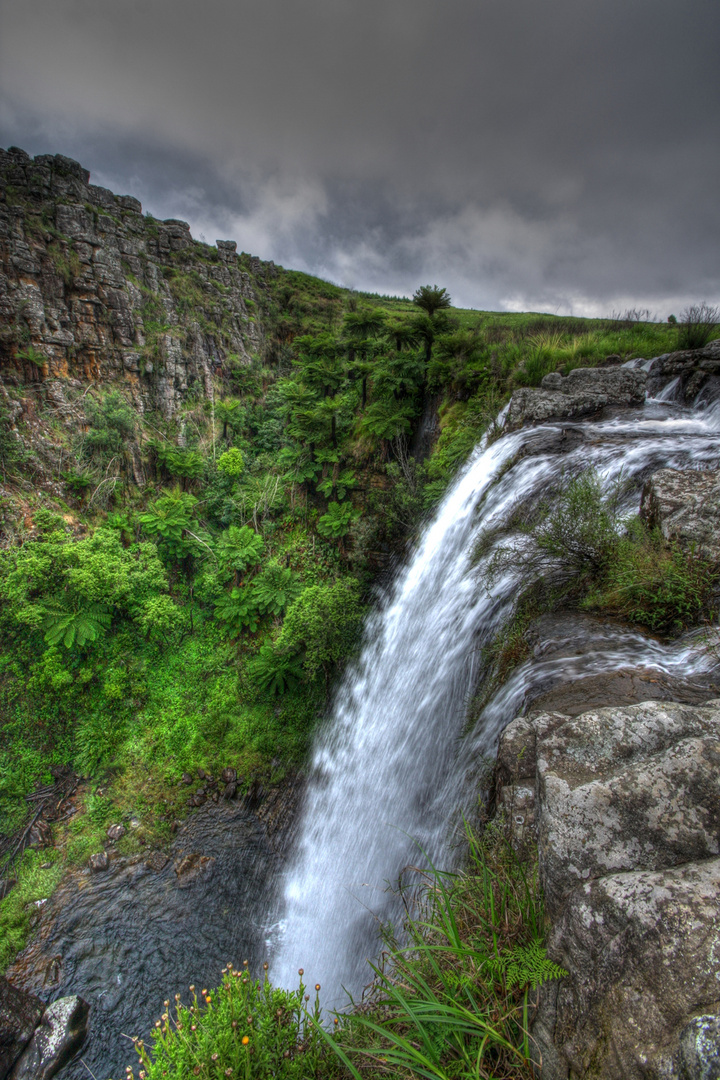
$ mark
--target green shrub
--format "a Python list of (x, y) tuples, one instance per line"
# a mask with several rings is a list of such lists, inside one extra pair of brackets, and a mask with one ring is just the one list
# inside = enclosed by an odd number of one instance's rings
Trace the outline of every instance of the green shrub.
[(696, 349), (703, 348), (711, 339), (717, 330), (720, 323), (720, 309), (703, 302), (686, 308), (681, 314), (678, 330), (678, 348), (683, 349)]
[(658, 530), (649, 531), (637, 518), (629, 527), (627, 534), (618, 545), (614, 557), (598, 589), (589, 595), (585, 607), (613, 612), (658, 634), (669, 635), (681, 633), (686, 628), (709, 621), (715, 617), (714, 587), (720, 578), (720, 570), (701, 557), (666, 542)]
[[(602, 576), (613, 557), (619, 542), (618, 485), (605, 492), (599, 476), (593, 469), (589, 469), (565, 481), (554, 499), (543, 503), (529, 512), (529, 517), (513, 523), (520, 533), (520, 539), (498, 547), (490, 566), (491, 577), (509, 569), (521, 570), (523, 591), (541, 586), (546, 589), (570, 587), (573, 592), (584, 591)], [(482, 555), (491, 537), (482, 536), (476, 548), (475, 557)]]
[(339, 502), (331, 502), (328, 507), (328, 512), (319, 518), (317, 525), (318, 532), (325, 537), (341, 540), (349, 531), (353, 521), (360, 516), (360, 512), (354, 509), (348, 502), (341, 506)]
[(238, 447), (234, 447), (221, 454), (217, 461), (217, 467), (219, 471), (234, 480), (238, 480), (244, 469), (244, 459), (241, 451)]
[(302, 677), (302, 666), (300, 658), (297, 654), (279, 652), (270, 645), (264, 645), (259, 651), (256, 657), (249, 667), (250, 676), (263, 692), (271, 695), (281, 695), (297, 686)]
[(304, 1080), (311, 1077), (332, 1075), (334, 1062), (318, 1024), (320, 1013), (317, 989), (313, 1009), (309, 1013), (305, 1001), (305, 987), (301, 980), (296, 992), (273, 988), (267, 979), (253, 979), (246, 968), (236, 970), (230, 965), (224, 970), (222, 985), (211, 991), (203, 990), (201, 998), (191, 986), (191, 1004), (183, 1005), (178, 994), (173, 1005), (165, 1001), (165, 1010), (153, 1029), (150, 1047), (146, 1048), (142, 1041), (135, 1041), (142, 1080), (185, 1080), (197, 1076), (210, 1080), (231, 1077), (235, 1080)]
[(305, 673), (311, 681), (320, 671), (324, 672), (327, 684), (335, 666), (347, 658), (355, 647), (362, 622), (363, 612), (359, 599), (359, 585), (353, 578), (342, 578), (332, 584), (315, 585), (305, 589), (287, 611), (278, 641), (278, 648), (290, 654), (302, 652)]
[(408, 899), (410, 914), (405, 926), (406, 942), (389, 938), (381, 967), (374, 967), (376, 980), (361, 1009), (349, 1014), (335, 1046), (343, 1053), (355, 1080), (374, 1074), (454, 1080), (467, 1077), (534, 1077), (529, 1022), (531, 992), (545, 981), (564, 977), (567, 973), (547, 958), (544, 946), (543, 902), (534, 862), (521, 859), (505, 836), (501, 821), (488, 827), (480, 840), (468, 829), (469, 860), (465, 871), (455, 876), (432, 869), (414, 903)]
[[(56, 852), (51, 849), (40, 851), (27, 849), (14, 868), (18, 883), (0, 903), (0, 972), (4, 971), (17, 952), (24, 947), (31, 926), (35, 903), (48, 897), (56, 886), (62, 874), (62, 867), (58, 861)], [(41, 868), (49, 863), (47, 870)]]

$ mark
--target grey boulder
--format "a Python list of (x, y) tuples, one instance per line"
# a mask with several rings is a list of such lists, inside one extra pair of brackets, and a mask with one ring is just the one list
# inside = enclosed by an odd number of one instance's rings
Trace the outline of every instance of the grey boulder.
[(539, 423), (555, 419), (567, 419), (589, 416), (598, 413), (608, 406), (639, 406), (645, 402), (646, 374), (644, 370), (621, 367), (607, 368), (579, 368), (571, 371), (566, 378), (557, 372), (545, 376), (540, 389), (522, 388), (515, 391), (510, 402), (505, 424), (506, 430), (512, 430), (528, 424)]
[(82, 1046), (86, 1036), (89, 1007), (88, 1003), (76, 995), (58, 999), (47, 1007), (29, 1043), (12, 1070), (9, 1080), (49, 1080), (75, 1056)]
[(686, 470), (662, 469), (655, 473), (646, 481), (642, 495), (641, 514), (651, 527), (658, 527), (666, 540), (676, 542), (682, 547), (705, 557), (714, 562), (720, 562), (720, 470)]
[(564, 1080), (592, 1075), (595, 1080), (659, 1080), (675, 1076), (686, 1030), (698, 1013), (717, 1014), (720, 1004), (718, 941), (720, 881), (720, 700), (697, 706), (651, 701), (627, 707), (598, 709), (573, 717), (547, 712), (514, 720), (501, 736), (498, 760), (496, 802), (504, 810), (516, 843), (537, 840), (541, 880), (550, 922), (547, 954), (570, 975), (542, 988), (532, 1032), (544, 1080)]

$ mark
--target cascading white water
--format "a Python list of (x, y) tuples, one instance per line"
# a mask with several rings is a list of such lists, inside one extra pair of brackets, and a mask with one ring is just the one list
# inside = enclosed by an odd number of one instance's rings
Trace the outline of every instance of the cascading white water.
[[(519, 583), (512, 570), (483, 585), (483, 565), (472, 567), (472, 551), (481, 532), (502, 527), (518, 504), (552, 494), (564, 476), (592, 465), (608, 485), (621, 476), (636, 483), (627, 496), (628, 510), (637, 509), (640, 480), (660, 467), (700, 467), (720, 462), (720, 417), (653, 402), (646, 407), (605, 422), (570, 425), (580, 441), (570, 453), (542, 452), (568, 425), (550, 424), (510, 434), (477, 451), (447, 494), (407, 566), (399, 574), (386, 604), (367, 621), (363, 653), (339, 690), (332, 715), (319, 738), (297, 843), (284, 883), (284, 911), (272, 972), (275, 983), (295, 985), (299, 966), (323, 987), (325, 1004), (342, 1005), (344, 987), (355, 996), (372, 974), (365, 961), (378, 955), (380, 922), (399, 917), (398, 903), (388, 891), (407, 864), (442, 858), (447, 866), (450, 822), (474, 797), (468, 771), (476, 783), (481, 756), (493, 754), (499, 732), (522, 708), (528, 689), (543, 675), (536, 664), (525, 663), (487, 706), (473, 732), (461, 739), (475, 677), (474, 662), (482, 645), (491, 640), (511, 608)], [(687, 641), (666, 648), (637, 633), (619, 633), (612, 642), (563, 660), (570, 670), (586, 674), (630, 663), (665, 671), (708, 663), (702, 649)]]

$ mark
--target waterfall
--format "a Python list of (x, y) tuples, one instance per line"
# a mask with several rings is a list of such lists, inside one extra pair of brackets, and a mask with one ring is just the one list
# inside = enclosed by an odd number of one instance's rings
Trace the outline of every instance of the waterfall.
[[(399, 573), (387, 601), (367, 622), (360, 660), (346, 674), (329, 719), (318, 738), (297, 842), (284, 881), (283, 914), (271, 972), (276, 983), (295, 986), (298, 968), (304, 968), (306, 981), (322, 983), (325, 1004), (342, 1005), (344, 988), (356, 996), (372, 975), (366, 961), (378, 955), (380, 923), (401, 918), (401, 910), (391, 890), (403, 868), (427, 858), (449, 864), (452, 821), (475, 800), (481, 759), (494, 754), (499, 732), (522, 709), (528, 690), (547, 674), (541, 664), (524, 663), (485, 709), (473, 731), (463, 736), (481, 647), (491, 641), (510, 610), (519, 585), (517, 574), (508, 569), (488, 583), (482, 571), (492, 553), (492, 537), (507, 524), (518, 506), (553, 494), (566, 476), (592, 465), (606, 484), (625, 481), (627, 511), (637, 510), (642, 479), (657, 468), (717, 465), (720, 460), (719, 416), (650, 401), (643, 410), (626, 411), (604, 422), (546, 424), (504, 436), (489, 446), (481, 445), (447, 493), (406, 566)], [(607, 670), (626, 662), (669, 672), (707, 665), (706, 653), (691, 639), (665, 647), (639, 633), (621, 632), (562, 661), (575, 675)], [(490, 552), (474, 567), (471, 553), (483, 531), (491, 538)], [(558, 447), (569, 429), (574, 435), (573, 449), (559, 454)]]

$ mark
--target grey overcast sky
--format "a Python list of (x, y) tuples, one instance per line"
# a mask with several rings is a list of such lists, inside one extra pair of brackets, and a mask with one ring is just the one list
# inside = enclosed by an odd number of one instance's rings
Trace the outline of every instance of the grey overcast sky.
[(196, 237), (236, 239), (241, 250), (363, 290), (407, 294), (426, 281), (446, 286), (459, 305), (490, 309), (528, 309), (597, 315), (643, 306), (662, 318), (693, 301), (720, 301), (720, 2), (713, 0), (0, 0), (0, 145), (73, 156), (91, 170), (93, 182), (139, 197), (155, 216), (186, 218)]

